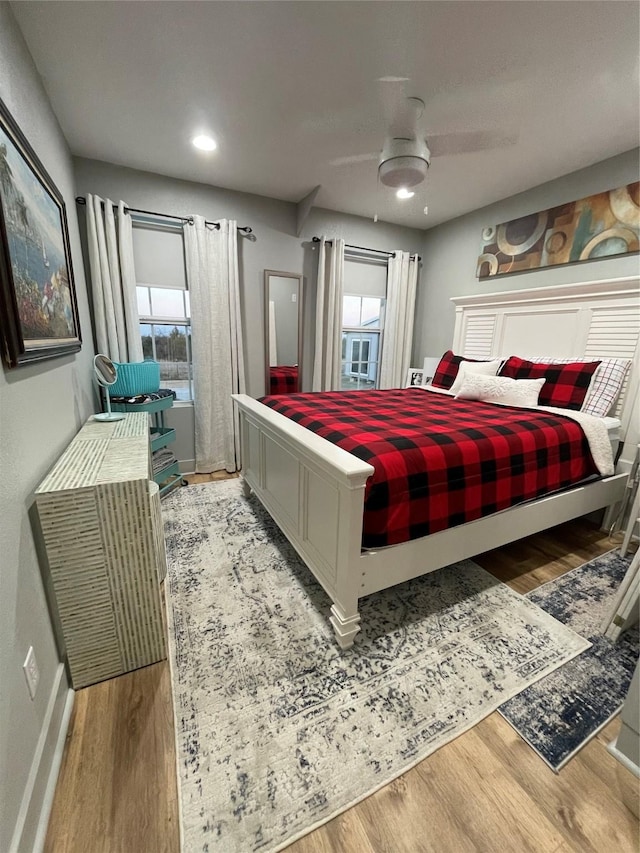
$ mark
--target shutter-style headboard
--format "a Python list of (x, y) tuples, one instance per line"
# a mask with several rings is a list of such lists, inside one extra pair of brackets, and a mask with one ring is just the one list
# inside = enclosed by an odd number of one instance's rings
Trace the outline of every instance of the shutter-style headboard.
[(454, 351), (472, 358), (489, 358), (510, 355), (567, 358), (571, 357), (582, 358), (615, 357), (632, 359), (633, 363), (615, 411), (622, 422), (622, 433), (626, 441), (623, 457), (633, 459), (636, 444), (640, 441), (640, 417), (638, 413), (638, 381), (640, 372), (638, 343), (640, 332), (640, 277), (623, 278), (460, 297), (453, 297), (456, 313), (453, 346)]

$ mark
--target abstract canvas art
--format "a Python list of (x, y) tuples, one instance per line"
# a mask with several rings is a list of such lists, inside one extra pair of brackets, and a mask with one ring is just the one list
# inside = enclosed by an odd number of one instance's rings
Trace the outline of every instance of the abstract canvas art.
[(511, 273), (635, 252), (639, 251), (640, 231), (640, 181), (494, 226), (483, 228), (481, 251), (478, 259), (476, 275), (481, 279)]
[(3, 359), (8, 367), (70, 353), (80, 349), (81, 340), (71, 261), (65, 206), (60, 193), (4, 104), (0, 100), (0, 335)]

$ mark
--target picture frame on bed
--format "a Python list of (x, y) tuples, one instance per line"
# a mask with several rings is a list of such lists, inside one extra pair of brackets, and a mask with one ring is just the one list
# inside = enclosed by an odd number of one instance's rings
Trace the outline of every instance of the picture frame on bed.
[(35, 361), (73, 353), (81, 349), (81, 339), (65, 205), (61, 194), (4, 103), (0, 100), (0, 336), (4, 364), (10, 368)]
[(420, 387), (427, 384), (427, 378), (424, 369), (420, 368), (409, 368), (406, 381), (405, 387), (419, 386)]

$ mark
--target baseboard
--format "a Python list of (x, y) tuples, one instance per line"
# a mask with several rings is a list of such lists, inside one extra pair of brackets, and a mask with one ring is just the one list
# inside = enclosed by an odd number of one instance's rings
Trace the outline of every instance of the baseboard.
[(46, 831), (62, 757), (74, 699), (74, 692), (69, 688), (64, 665), (60, 663), (57, 669), (45, 717), (28, 778), (9, 853), (40, 853), (44, 846)]
[(191, 474), (195, 472), (195, 459), (189, 459), (187, 460), (179, 460), (179, 469), (182, 474)]

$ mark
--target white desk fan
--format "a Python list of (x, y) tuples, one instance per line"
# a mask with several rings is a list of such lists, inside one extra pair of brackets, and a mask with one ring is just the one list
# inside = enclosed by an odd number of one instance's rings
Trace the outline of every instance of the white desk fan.
[(94, 415), (94, 419), (100, 421), (118, 421), (126, 418), (124, 413), (111, 411), (110, 398), (108, 388), (116, 382), (117, 378), (117, 370), (114, 364), (109, 357), (103, 354), (97, 354), (94, 358), (94, 371), (96, 380), (99, 385), (105, 389), (106, 405), (107, 411), (100, 413)]

